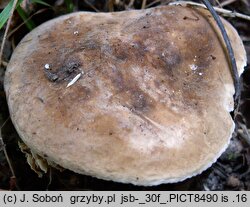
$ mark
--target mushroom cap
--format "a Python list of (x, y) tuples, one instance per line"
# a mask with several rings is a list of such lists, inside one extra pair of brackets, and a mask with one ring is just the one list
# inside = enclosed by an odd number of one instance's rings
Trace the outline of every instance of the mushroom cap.
[[(108, 180), (139, 185), (154, 185), (177, 182), (198, 174), (212, 165), (227, 147), (234, 128), (234, 123), (229, 113), (233, 108), (234, 86), (224, 44), (219, 31), (209, 12), (205, 9), (176, 6), (163, 6), (146, 10), (111, 13), (100, 13), (78, 12), (56, 18), (41, 25), (26, 35), (15, 50), (8, 66), (5, 78), (5, 87), (11, 118), (21, 138), (30, 148), (41, 156), (70, 170)], [(227, 22), (223, 20), (233, 46), (240, 75), (246, 63), (246, 55), (242, 42), (234, 28)], [(78, 75), (78, 79), (68, 88), (68, 84)]]

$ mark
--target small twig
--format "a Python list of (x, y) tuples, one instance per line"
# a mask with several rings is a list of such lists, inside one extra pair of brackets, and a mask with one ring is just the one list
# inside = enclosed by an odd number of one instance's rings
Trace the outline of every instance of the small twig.
[(15, 47), (16, 49), (16, 45), (14, 39), (14, 38), (12, 38), (11, 41), (12, 50), (14, 51)]
[(161, 2), (161, 0), (156, 0), (146, 5), (146, 8), (148, 8), (156, 4)]
[(148, 8), (158, 3), (160, 3), (160, 5), (162, 5), (171, 4), (169, 3), (175, 0), (156, 0), (152, 2), (148, 4), (147, 4), (145, 8)]
[(235, 99), (236, 103), (235, 104), (234, 115), (233, 113), (234, 117), (234, 120), (236, 120), (236, 119), (239, 114), (243, 117), (240, 111), (240, 106), (242, 105), (241, 100), (242, 83), (242, 82), (239, 77), (239, 93), (237, 99)]
[(127, 8), (129, 8), (133, 7), (135, 0), (130, 0), (129, 4), (128, 4)]
[(250, 37), (242, 35), (241, 34), (241, 38), (243, 42), (250, 42)]
[(145, 9), (146, 7), (147, 0), (143, 0), (142, 3), (141, 9)]
[(96, 12), (100, 12), (100, 10), (99, 10), (87, 0), (84, 0), (85, 3), (89, 6)]
[(250, 135), (246, 126), (243, 124), (239, 122), (240, 123), (238, 123), (242, 130), (238, 130), (238, 131), (240, 135), (246, 142), (250, 147)]
[(209, 187), (205, 184), (203, 184), (203, 187), (205, 191), (211, 191)]
[(235, 2), (237, 0), (228, 0), (226, 1), (225, 1), (221, 3), (220, 2), (221, 7), (222, 7), (226, 6)]
[(114, 10), (114, 0), (108, 0), (108, 6), (109, 12), (113, 12)]
[(215, 0), (218, 6), (218, 7), (222, 8), (221, 4), (219, 0)]
[(5, 43), (7, 39), (8, 30), (9, 30), (13, 14), (17, 4), (18, 0), (14, 0), (13, 5), (10, 12), (10, 16), (8, 20), (4, 35), (2, 41), (2, 43), (0, 51), (0, 65), (2, 62), (3, 51), (4, 49)]
[[(10, 118), (9, 116), (2, 125), (0, 129), (0, 144), (2, 149), (0, 150), (3, 150), (5, 157), (10, 169), (12, 176), (12, 178), (16, 179), (16, 178), (13, 166), (12, 165), (6, 149), (6, 147), (2, 137), (2, 129), (9, 120)], [(16, 184), (17, 189), (19, 189), (18, 185)]]
[(8, 63), (9, 62), (7, 62), (3, 60), (2, 59), (1, 65), (4, 65), (2, 66), (7, 67)]
[[(216, 12), (223, 16), (235, 18), (239, 18), (250, 21), (250, 16), (240, 13), (233, 11), (231, 11), (229, 10), (216, 7), (213, 7)], [(182, 5), (186, 6), (188, 5), (193, 6), (197, 6), (205, 8), (207, 7), (202, 4), (197, 3), (189, 1), (179, 1), (177, 2), (172, 2), (168, 4), (171, 5)]]
[(247, 0), (241, 0), (248, 8), (250, 6), (250, 2)]

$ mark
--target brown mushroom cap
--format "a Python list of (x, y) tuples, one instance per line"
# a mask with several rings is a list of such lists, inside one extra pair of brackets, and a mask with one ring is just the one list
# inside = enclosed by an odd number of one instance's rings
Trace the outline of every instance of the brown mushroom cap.
[[(5, 89), (12, 120), (23, 141), (41, 156), (75, 172), (91, 175), (99, 178), (138, 185), (154, 185), (165, 183), (177, 182), (198, 174), (209, 167), (227, 147), (234, 128), (234, 123), (229, 113), (233, 108), (234, 87), (230, 69), (221, 35), (213, 19), (207, 10), (175, 6), (164, 6), (145, 10), (110, 13), (95, 13), (79, 12), (57, 18), (43, 24), (32, 31), (21, 41), (14, 53), (8, 66), (5, 78)], [(246, 54), (242, 43), (237, 33), (229, 23), (223, 20), (232, 42), (240, 75), (246, 63)], [(66, 87), (78, 74), (79, 78), (72, 86)]]

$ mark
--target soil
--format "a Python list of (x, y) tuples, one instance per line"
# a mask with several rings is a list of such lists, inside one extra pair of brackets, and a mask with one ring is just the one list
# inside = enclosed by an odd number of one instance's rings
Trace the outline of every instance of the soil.
[[(25, 25), (19, 26), (23, 22), (16, 12), (11, 22), (10, 35), (5, 45), (3, 57), (4, 61), (0, 69), (0, 120), (1, 132), (5, 145), (0, 145), (0, 190), (101, 190), (250, 190), (250, 89), (250, 34), (249, 30), (250, 26), (250, 21), (237, 18), (227, 18), (235, 27), (238, 31), (243, 41), (248, 57), (248, 64), (242, 77), (242, 95), (238, 113), (235, 120), (236, 128), (229, 146), (215, 164), (200, 175), (176, 184), (168, 184), (152, 187), (143, 187), (100, 180), (89, 176), (80, 175), (67, 170), (60, 171), (59, 169), (52, 168), (40, 178), (30, 167), (27, 163), (25, 156), (18, 146), (19, 137), (9, 118), (9, 114), (4, 92), (3, 87), (3, 82), (5, 69), (14, 48), (23, 37), (29, 31)], [(140, 9), (143, 4), (143, 0), (137, 0), (133, 1), (129, 0), (94, 0), (82, 1), (72, 0), (71, 7), (62, 0), (53, 1), (51, 0), (43, 0), (52, 6), (51, 8), (43, 5), (34, 5), (29, 3), (29, 1), (24, 1), (23, 8), (29, 15), (36, 26), (48, 20), (60, 15), (67, 13), (72, 9), (74, 11), (85, 11), (102, 12), (119, 11), (129, 9)], [(222, 4), (224, 8), (239, 12), (243, 14), (250, 15), (250, 4), (248, 0), (238, 0), (234, 1), (220, 0), (215, 1), (211, 1), (214, 5), (218, 6), (218, 2)], [(171, 0), (146, 0), (146, 7), (150, 7), (162, 4), (167, 4)], [(4, 146), (6, 147), (8, 156), (16, 176), (14, 177), (3, 149)], [(1, 43), (4, 30), (0, 30), (0, 41)], [(6, 125), (2, 125), (6, 120)]]

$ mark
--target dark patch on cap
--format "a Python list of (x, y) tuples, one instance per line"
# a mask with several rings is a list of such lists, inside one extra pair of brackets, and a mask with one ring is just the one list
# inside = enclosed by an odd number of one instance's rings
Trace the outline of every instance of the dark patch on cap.
[(44, 69), (45, 75), (49, 81), (54, 82), (57, 80), (58, 80), (59, 76), (58, 78), (58, 75), (53, 73), (46, 69)]
[(57, 68), (51, 64), (50, 69), (48, 69), (44, 68), (44, 70), (45, 74), (48, 79), (49, 80), (53, 82), (59, 83), (63, 81), (67, 81), (67, 82), (71, 80), (78, 74), (82, 72), (80, 68), (81, 64), (80, 60), (79, 60), (76, 58), (69, 58), (65, 61)]
[[(157, 64), (159, 68), (163, 69), (162, 71), (170, 76), (174, 77), (174, 72), (179, 66), (182, 62), (181, 52), (180, 52), (178, 48), (174, 46), (169, 43), (164, 47), (163, 45), (163, 52), (162, 50), (158, 51), (163, 53), (159, 54), (159, 61), (156, 62), (159, 64)], [(159, 67), (160, 66), (162, 67)]]
[(65, 70), (69, 73), (71, 73), (75, 71), (81, 66), (80, 62), (76, 60), (77, 61), (74, 60), (69, 61), (67, 62), (64, 70)]
[(124, 41), (119, 38), (116, 37), (109, 39), (110, 43), (109, 51), (106, 52), (110, 52), (111, 51), (113, 58), (114, 56), (117, 61), (123, 61), (121, 62), (128, 61), (132, 61), (136, 60), (138, 61), (143, 60), (147, 52), (146, 47), (140, 37), (139, 39), (135, 37), (134, 37), (133, 41), (129, 42)]
[(154, 106), (153, 99), (146, 93), (141, 90), (137, 82), (133, 76), (125, 71), (122, 71), (116, 68), (113, 68), (112, 73), (108, 74), (108, 78), (110, 79), (111, 83), (114, 87), (114, 94), (115, 98), (119, 100), (122, 105), (125, 104), (127, 108), (131, 109), (132, 110), (143, 112), (147, 112), (154, 108)]

